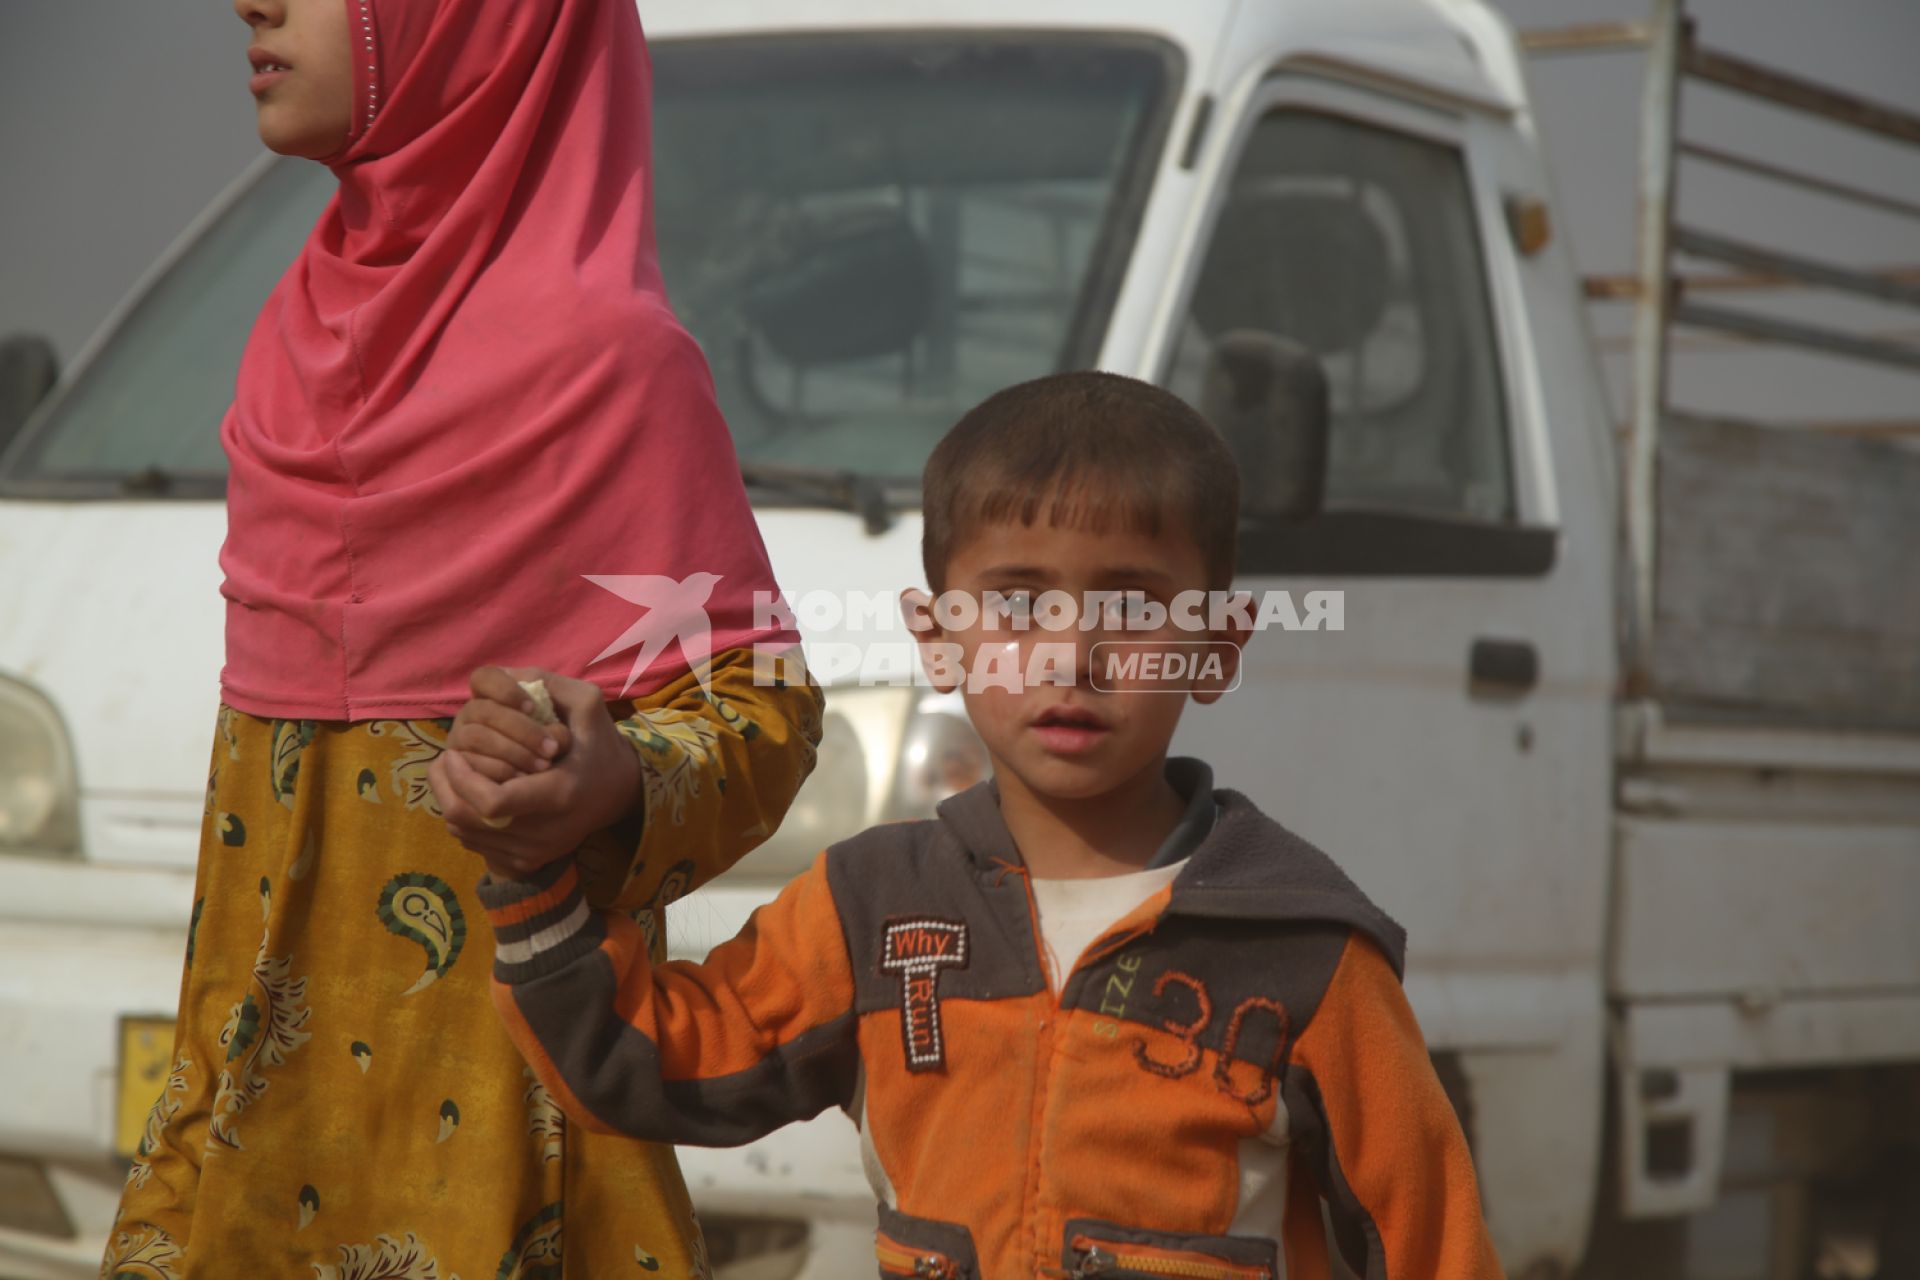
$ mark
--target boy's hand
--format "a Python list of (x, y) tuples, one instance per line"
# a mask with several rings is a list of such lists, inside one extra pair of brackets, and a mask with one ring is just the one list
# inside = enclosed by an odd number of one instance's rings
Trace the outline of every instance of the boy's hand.
[[(520, 879), (555, 859), (571, 854), (592, 834), (617, 822), (631, 811), (640, 793), (640, 764), (635, 751), (620, 736), (596, 686), (543, 671), (524, 672), (490, 668), (474, 675), (476, 693), (485, 675), (488, 692), (461, 712), (474, 711), (461, 743), (483, 742), (488, 753), (475, 759), (449, 735), (450, 747), (429, 766), (429, 779), (452, 834), (464, 846), (484, 857), (495, 876)], [(540, 727), (518, 706), (524, 695), (515, 682), (519, 679), (544, 678), (562, 725)], [(522, 772), (503, 759), (509, 751), (524, 752), (529, 762), (548, 761), (547, 767)], [(561, 744), (557, 757), (547, 757), (540, 746), (540, 734), (552, 736)], [(494, 703), (494, 710), (474, 710), (481, 702)], [(488, 821), (511, 820), (503, 829)]]

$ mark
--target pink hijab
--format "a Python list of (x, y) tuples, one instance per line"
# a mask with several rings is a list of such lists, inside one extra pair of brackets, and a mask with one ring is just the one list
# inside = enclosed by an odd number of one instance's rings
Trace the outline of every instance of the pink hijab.
[[(651, 203), (649, 60), (633, 0), (343, 0), (351, 13), (357, 86), (352, 135), (329, 163), (341, 186), (265, 306), (248, 341), (222, 439), (231, 464), (223, 594), (228, 600), (223, 700), (252, 715), (340, 720), (451, 715), (465, 700), (470, 669), (487, 663), (539, 665), (594, 681), (612, 698), (659, 687), (711, 652), (792, 635), (755, 625), (754, 594), (775, 588), (702, 353), (670, 312), (658, 269)], [(650, 636), (641, 599), (658, 604)]]

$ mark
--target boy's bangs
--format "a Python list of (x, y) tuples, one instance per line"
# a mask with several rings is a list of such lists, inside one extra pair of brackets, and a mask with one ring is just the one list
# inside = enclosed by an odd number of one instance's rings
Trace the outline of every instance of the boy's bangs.
[(967, 518), (959, 522), (963, 533), (981, 525), (1018, 523), (1029, 528), (1044, 521), (1049, 527), (1099, 534), (1124, 533), (1158, 536), (1166, 525), (1165, 510), (1170, 497), (1147, 477), (1135, 474), (1093, 476), (1084, 473), (1070, 476), (1051, 475), (1024, 484), (1011, 476), (990, 476), (977, 486), (978, 500), (968, 504)]

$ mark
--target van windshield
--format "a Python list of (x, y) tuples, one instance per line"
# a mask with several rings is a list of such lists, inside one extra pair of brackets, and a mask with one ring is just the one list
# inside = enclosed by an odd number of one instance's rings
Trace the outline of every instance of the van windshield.
[[(913, 483), (935, 441), (965, 409), (1002, 385), (1094, 361), (1170, 109), (1177, 55), (1159, 42), (1113, 36), (969, 35), (665, 39), (653, 46), (656, 223), (663, 270), (674, 307), (706, 352), (742, 460)], [(252, 319), (331, 194), (331, 175), (306, 161), (275, 161), (186, 249), (10, 453), (9, 478), (156, 492), (217, 491), (226, 469), (217, 434)]]

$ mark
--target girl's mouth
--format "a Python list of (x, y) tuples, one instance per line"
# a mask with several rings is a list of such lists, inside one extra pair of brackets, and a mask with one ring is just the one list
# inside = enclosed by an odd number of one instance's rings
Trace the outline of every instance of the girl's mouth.
[(291, 66), (274, 60), (258, 52), (250, 52), (249, 61), (254, 71), (249, 83), (250, 91), (257, 96), (274, 85), (292, 70)]

